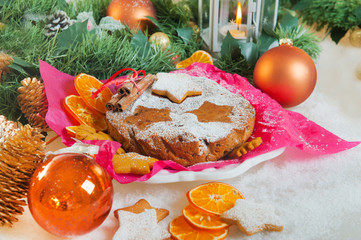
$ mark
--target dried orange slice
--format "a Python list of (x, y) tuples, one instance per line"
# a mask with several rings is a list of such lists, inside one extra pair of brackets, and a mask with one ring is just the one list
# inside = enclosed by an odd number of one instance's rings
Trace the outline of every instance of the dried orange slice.
[(212, 64), (213, 66), (213, 59), (211, 55), (207, 52), (202, 50), (198, 50), (192, 54), (192, 56), (180, 62), (176, 65), (176, 68), (185, 68), (189, 66), (193, 63), (196, 62)]
[(104, 113), (107, 111), (106, 107), (106, 103), (110, 100), (113, 94), (112, 93), (109, 88), (106, 88), (102, 91), (94, 98), (91, 97), (93, 93), (103, 86), (103, 83), (94, 77), (90, 75), (82, 73), (76, 76), (74, 81), (75, 87), (80, 96), (85, 100), (86, 104), (102, 113)]
[(183, 210), (183, 215), (188, 222), (192, 225), (198, 228), (205, 230), (220, 230), (228, 227), (229, 225), (221, 220), (219, 216), (211, 214), (208, 213), (198, 209), (191, 205), (187, 205)]
[(209, 183), (203, 184), (196, 187), (187, 192), (187, 197), (190, 203), (194, 206), (200, 209), (209, 213), (219, 215), (226, 211), (230, 209), (234, 206), (237, 199), (245, 199), (241, 192), (232, 186), (224, 183), (218, 182), (211, 182)]
[(102, 131), (107, 129), (105, 128), (107, 128), (105, 120), (104, 115), (89, 107), (85, 102), (82, 97), (73, 95), (68, 95), (64, 100), (64, 105), (67, 112), (77, 120), (80, 124), (84, 124), (94, 128), (94, 129)]
[(169, 226), (169, 231), (172, 236), (173, 239), (182, 240), (220, 240), (225, 239), (228, 233), (228, 229), (224, 229), (217, 231), (212, 231), (202, 230), (195, 228), (186, 221), (184, 216), (180, 216), (172, 220)]

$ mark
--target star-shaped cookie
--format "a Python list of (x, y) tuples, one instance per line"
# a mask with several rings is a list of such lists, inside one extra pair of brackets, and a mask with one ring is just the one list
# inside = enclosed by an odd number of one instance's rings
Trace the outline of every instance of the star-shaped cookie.
[(201, 95), (202, 91), (201, 87), (194, 82), (193, 82), (191, 77), (187, 74), (181, 73), (165, 74), (167, 73), (158, 73), (157, 76), (158, 80), (153, 84), (152, 89), (152, 93), (159, 95), (168, 97), (172, 101), (179, 104), (187, 97)]
[(157, 224), (157, 219), (156, 210), (152, 209), (148, 209), (138, 214), (126, 211), (118, 211), (119, 228), (113, 237), (113, 240), (160, 240), (167, 239), (171, 236), (168, 231)]
[(157, 222), (159, 222), (169, 215), (169, 211), (167, 209), (157, 208), (152, 207), (147, 200), (143, 199), (141, 199), (133, 205), (131, 206), (115, 210), (114, 213), (115, 217), (119, 219), (119, 211), (124, 211), (131, 212), (137, 214), (141, 213), (147, 210), (152, 209), (156, 211), (156, 214)]
[(248, 235), (252, 235), (259, 232), (264, 230), (271, 231), (282, 231), (283, 227), (279, 218), (275, 213), (275, 208), (272, 206), (264, 204), (259, 204), (243, 199), (238, 199), (235, 204), (235, 206), (221, 215), (221, 219), (231, 224), (237, 224), (242, 232)]

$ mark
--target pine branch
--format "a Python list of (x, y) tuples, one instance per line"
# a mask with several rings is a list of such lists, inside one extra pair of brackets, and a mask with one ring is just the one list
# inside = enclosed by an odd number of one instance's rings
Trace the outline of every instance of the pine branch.
[(215, 62), (215, 66), (220, 69), (221, 69), (226, 72), (239, 74), (239, 75), (244, 77), (253, 85), (254, 85), (253, 78), (253, 69), (248, 63), (243, 56), (240, 56), (236, 58), (231, 56), (232, 55), (227, 55), (224, 57), (219, 59)]
[(275, 35), (276, 34), (278, 39), (287, 38), (292, 39), (293, 43), (293, 45), (305, 51), (311, 58), (316, 59), (317, 59), (321, 51), (320, 46), (319, 48), (320, 39), (311, 32), (309, 31), (302, 25), (295, 26), (290, 28), (288, 27), (284, 28), (280, 25), (278, 25), (275, 31)]
[(81, 12), (93, 12), (93, 16), (95, 21), (98, 23), (100, 19), (106, 15), (106, 11), (108, 6), (112, 0), (82, 0), (80, 1), (73, 1), (69, 3), (68, 8), (64, 9), (65, 13), (66, 11), (68, 15), (71, 19), (76, 19), (76, 16)]
[(179, 37), (176, 30), (179, 28), (191, 27), (191, 23), (194, 19), (194, 18), (188, 4), (183, 1), (176, 3), (171, 0), (151, 0), (153, 4), (156, 9), (156, 13), (158, 20), (162, 25), (164, 33), (168, 35), (173, 45), (176, 45), (185, 51), (178, 52), (182, 60), (192, 55), (195, 51), (199, 50), (202, 45), (202, 41), (197, 33), (193, 33), (191, 41), (190, 40), (188, 44), (184, 44), (183, 40)]
[[(7, 80), (13, 77), (12, 75), (5, 77), (5, 82), (1, 83), (0, 86), (0, 115), (4, 115), (5, 116), (10, 120), (17, 121), (20, 117), (24, 116), (23, 115), (17, 102), (16, 99), (18, 95), (17, 89), (20, 85), (20, 83), (16, 81), (9, 81)], [(24, 119), (21, 120), (24, 121)]]
[(62, 71), (72, 75), (76, 75), (83, 72), (95, 76), (100, 79), (105, 79), (109, 77), (121, 68), (129, 67), (137, 69), (143, 69), (147, 72), (152, 73), (163, 71), (169, 71), (174, 70), (174, 67), (172, 58), (180, 49), (176, 46), (169, 48), (169, 52), (156, 48), (152, 48), (149, 54), (143, 58), (138, 57), (138, 53), (139, 49), (135, 49), (131, 46), (128, 36), (120, 37), (117, 35), (107, 36), (104, 33), (103, 36), (98, 38), (93, 39), (92, 36), (86, 36), (86, 39), (82, 43), (70, 48), (60, 56), (47, 58), (43, 59), (61, 71)]
[(361, 4), (361, 0), (349, 0), (345, 1), (335, 0), (301, 0), (295, 7), (299, 12), (302, 18), (303, 22), (310, 26), (314, 25), (318, 31), (324, 28), (330, 30), (333, 28), (338, 28), (342, 29), (346, 31), (360, 24), (361, 19), (356, 16), (356, 10)]

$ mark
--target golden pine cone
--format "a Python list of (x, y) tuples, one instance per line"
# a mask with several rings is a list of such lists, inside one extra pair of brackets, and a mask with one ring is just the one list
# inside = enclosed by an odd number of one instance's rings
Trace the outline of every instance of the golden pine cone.
[(45, 117), (48, 110), (48, 102), (45, 93), (44, 89), (44, 84), (36, 78), (26, 78), (21, 81), (22, 86), (18, 88), (18, 92), (20, 93), (17, 98), (22, 112), (23, 112), (29, 123), (33, 127), (39, 128), (45, 132), (50, 130), (49, 126), (45, 123)]
[(13, 58), (9, 55), (5, 53), (1, 52), (0, 53), (0, 82), (2, 81), (2, 77), (9, 73), (10, 73), (10, 68), (8, 66), (12, 64), (13, 60)]
[(0, 144), (2, 144), (6, 139), (6, 138), (10, 137), (14, 134), (14, 130), (18, 128), (15, 122), (12, 121), (8, 121), (6, 117), (2, 115), (0, 115)]
[(29, 125), (21, 126), (15, 131), (13, 136), (8, 137), (0, 147), (0, 225), (11, 225), (18, 220), (16, 216), (22, 214), (24, 210), (23, 208), (26, 204), (25, 200), (27, 193), (30, 179), (34, 171), (43, 160), (45, 156), (45, 143), (43, 140), (44, 136), (41, 134), (39, 129), (33, 128)]

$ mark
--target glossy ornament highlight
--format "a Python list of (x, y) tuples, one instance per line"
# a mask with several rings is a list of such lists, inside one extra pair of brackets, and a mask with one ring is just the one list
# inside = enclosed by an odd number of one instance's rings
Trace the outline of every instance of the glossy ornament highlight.
[(152, 45), (156, 45), (162, 47), (163, 52), (167, 47), (168, 47), (170, 43), (170, 39), (169, 39), (168, 35), (162, 32), (157, 32), (155, 33), (154, 33), (150, 36), (149, 41)]
[(57, 155), (49, 156), (44, 163), (39, 166), (32, 176), (29, 187), (28, 196), (28, 203), (30, 211), (33, 217), (40, 226), (52, 234), (59, 236), (66, 237), (88, 233), (100, 225), (108, 215), (112, 207), (113, 195), (113, 188), (111, 179), (106, 171), (97, 164), (93, 158), (85, 154), (71, 153), (67, 153)]
[(253, 74), (256, 87), (257, 87), (274, 99), (284, 107), (292, 107), (298, 105), (306, 100), (311, 94), (315, 88), (317, 77), (317, 73), (315, 65), (311, 57), (304, 51), (286, 42), (280, 46), (270, 49), (261, 56), (257, 62)]
[(120, 22), (127, 25), (131, 29), (135, 30), (139, 27), (143, 32), (147, 27), (153, 23), (145, 16), (149, 16), (155, 18), (156, 18), (156, 14), (155, 9), (153, 5), (150, 0), (113, 0), (109, 5), (107, 9), (106, 15), (111, 17), (116, 20), (120, 20)]

